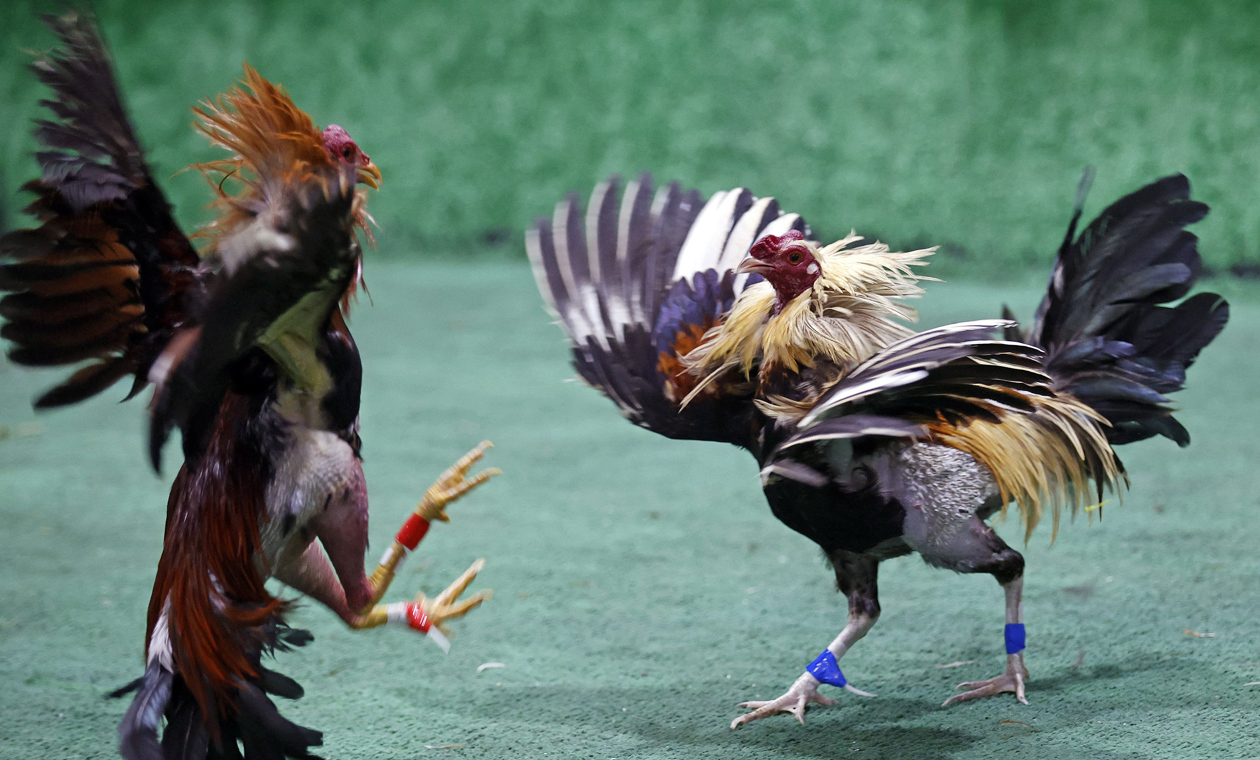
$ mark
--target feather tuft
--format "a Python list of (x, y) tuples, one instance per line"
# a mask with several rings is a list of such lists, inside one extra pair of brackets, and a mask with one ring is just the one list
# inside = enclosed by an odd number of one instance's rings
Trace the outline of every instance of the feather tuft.
[(862, 237), (852, 234), (826, 247), (805, 242), (821, 265), (821, 273), (811, 289), (775, 313), (776, 296), (769, 282), (752, 283), (739, 296), (723, 322), (706, 333), (699, 346), (680, 359), (693, 375), (704, 378), (691, 393), (701, 392), (709, 382), (731, 371), (750, 378), (754, 368), (795, 373), (824, 359), (839, 368), (840, 373), (849, 370), (891, 344), (913, 333), (899, 321), (915, 321), (918, 313), (900, 301), (922, 295), (918, 281), (928, 279), (913, 272), (934, 249), (893, 253), (885, 243), (864, 243)]
[(1190, 184), (1182, 174), (1165, 177), (1118, 200), (1102, 212), (1079, 236), (1074, 235), (1092, 173), (1087, 172), (1078, 191), (1077, 202), (1047, 290), (1027, 339), (1047, 349), (1046, 367), (1057, 391), (1074, 396), (1108, 420), (1107, 438), (1115, 445), (1162, 435), (1183, 446), (1189, 443), (1188, 431), (1174, 419), (1167, 395), (1183, 388), (1187, 369), (1228, 321), (1228, 304), (1216, 294), (1200, 293), (1172, 307), (1164, 305), (1187, 295), (1202, 269), (1196, 236), (1182, 228), (1205, 217), (1208, 206), (1190, 199)]
[[(207, 100), (192, 109), (198, 120), (193, 125), (215, 145), (233, 154), (231, 158), (196, 164), (189, 168), (200, 169), (218, 195), (214, 205), (221, 215), (195, 236), (208, 240), (211, 252), (226, 238), (269, 210), (283, 208), (289, 201), (290, 188), (312, 182), (320, 183), (328, 194), (341, 191), (350, 176), (349, 185), (354, 187), (358, 171), (338, 165), (323, 147), (323, 136), (307, 113), (297, 107), (283, 87), (267, 80), (248, 64), (244, 64), (244, 76), (240, 84), (212, 101)], [(374, 240), (370, 228), (372, 220), (366, 209), (366, 191), (360, 189), (353, 192), (352, 218), (354, 227), (370, 241)], [(238, 190), (232, 194), (223, 188), (230, 181)]]

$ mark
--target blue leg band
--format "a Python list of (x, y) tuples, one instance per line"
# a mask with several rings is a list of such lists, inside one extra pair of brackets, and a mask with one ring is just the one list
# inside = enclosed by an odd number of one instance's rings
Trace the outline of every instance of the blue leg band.
[(1007, 624), (1005, 627), (1005, 641), (1006, 651), (1008, 655), (1017, 654), (1025, 649), (1026, 638), (1025, 627), (1021, 622), (1016, 624)]
[(847, 683), (839, 667), (835, 656), (828, 650), (824, 650), (816, 659), (807, 666), (806, 671), (821, 683), (842, 687)]

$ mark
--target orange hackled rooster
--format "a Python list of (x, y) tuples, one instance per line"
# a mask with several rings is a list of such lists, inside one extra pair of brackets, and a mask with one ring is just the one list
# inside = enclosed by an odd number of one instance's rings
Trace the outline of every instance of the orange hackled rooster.
[(1033, 331), (1023, 338), (1010, 319), (953, 324), (916, 334), (900, 323), (916, 315), (900, 301), (921, 294), (914, 269), (931, 251), (900, 253), (853, 235), (825, 247), (813, 241), (802, 218), (740, 188), (705, 199), (674, 184), (655, 192), (646, 174), (620, 194), (616, 177), (598, 185), (584, 214), (575, 195), (557, 205), (553, 220), (539, 219), (526, 238), (540, 291), (571, 339), (578, 375), (611, 398), (633, 423), (672, 438), (727, 442), (749, 450), (758, 460), (764, 493), (776, 518), (820, 545), (848, 602), (848, 625), (781, 697), (748, 703), (731, 728), (784, 711), (803, 722), (807, 705), (834, 703), (818, 691), (824, 682), (865, 695), (847, 683), (837, 663), (880, 616), (876, 575), (881, 561), (917, 551), (928, 563), (963, 573), (991, 573), (1005, 589), (1007, 665), (1001, 676), (968, 684), (945, 704), (1008, 692), (1025, 702), (1023, 559), (984, 522), (1014, 501), (1030, 534), (1043, 514), (1086, 507), (1127, 480), (1111, 446), (1160, 434), (1187, 445), (1189, 436), (1173, 417), (1165, 394), (1182, 389), (1186, 368), (1224, 326), (1229, 308), (1216, 294), (1200, 294), (1171, 307), (1162, 305), (1187, 295), (1200, 270), (1195, 236), (1182, 228), (1204, 217), (1207, 207), (1190, 199), (1186, 178), (1171, 176), (1122, 198), (1074, 239), (1084, 186)]
[(465, 477), (489, 443), (465, 455), (431, 487), (370, 578), (364, 571), (369, 506), (359, 455), (360, 358), (344, 317), (362, 271), (358, 232), (368, 233), (365, 191), (356, 186), (378, 187), (381, 173), (340, 126), (318, 129), (284, 92), (246, 65), (243, 86), (197, 108), (198, 129), (233, 157), (200, 166), (218, 190), (219, 217), (203, 234), (209, 242), (200, 257), (177, 225), (149, 170), (123, 107), (104, 45), (89, 20), (72, 15), (49, 21), (63, 47), (33, 64), (37, 75), (55, 94), (47, 104), (56, 119), (36, 122), (43, 176), (26, 186), (38, 196), (28, 209), (42, 225), (0, 237), (0, 253), (15, 261), (0, 268), (1, 310), (12, 361), (36, 367), (91, 362), (35, 401), (38, 407), (60, 406), (88, 398), (131, 374), (133, 396), (150, 382), (157, 386), (151, 410), (150, 453), (155, 469), (171, 429), (180, 427), (185, 459), (170, 493), (164, 547), (149, 607), (145, 675), (117, 693), (137, 692), (119, 730), (124, 758), (308, 757), (321, 734), (283, 719), (267, 694), (298, 698), (303, 691), (293, 680), (262, 667), (261, 655), (309, 641), (309, 634), (284, 625), (288, 602), (270, 595), (264, 583), (271, 576), (325, 604), (355, 630), (393, 623), (426, 633), (445, 648), (444, 621), (461, 616), (487, 598), (487, 592), (457, 601), (481, 567), (481, 559), (436, 598), (380, 605), (397, 566), (449, 504), (496, 473), (492, 470)]

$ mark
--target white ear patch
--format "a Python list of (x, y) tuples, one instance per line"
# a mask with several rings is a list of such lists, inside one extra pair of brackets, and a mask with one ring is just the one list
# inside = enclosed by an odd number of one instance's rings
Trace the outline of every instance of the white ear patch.
[(811, 274), (817, 274), (820, 272), (820, 268), (817, 262), (812, 262), (807, 269), (807, 272)]

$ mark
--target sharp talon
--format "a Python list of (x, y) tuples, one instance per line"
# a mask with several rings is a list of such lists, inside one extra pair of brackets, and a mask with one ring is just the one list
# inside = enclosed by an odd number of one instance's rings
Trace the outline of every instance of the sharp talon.
[(447, 606), (460, 596), (484, 566), (484, 560), (479, 560), (466, 570), (434, 599), (433, 603), (435, 607)]
[(458, 460), (453, 468), (461, 475), (467, 471), (472, 465), (483, 457), (486, 450), (494, 445), (488, 441), (483, 441), (470, 451)]
[(458, 599), (485, 566), (485, 558), (479, 558), (453, 582), (436, 597), (429, 599), (422, 593), (417, 594), (415, 599), (440, 631), (447, 633), (446, 621), (462, 617), (475, 608), (492, 598), (493, 592), (488, 589), (480, 590), (464, 600)]
[(485, 442), (467, 454), (441, 474), (427, 490), (417, 508), (417, 512), (428, 520), (449, 521), (449, 517), (445, 513), (446, 506), (502, 472), (497, 468), (489, 468), (470, 478), (465, 477), (468, 471), (481, 457), (490, 442)]
[(483, 483), (494, 477), (502, 474), (502, 469), (495, 467), (491, 467), (475, 475), (470, 481), (472, 488)]
[[(731, 725), (732, 729), (775, 714), (788, 713), (794, 716), (800, 724), (804, 725), (804, 717), (811, 703), (827, 706), (835, 705), (836, 701), (817, 693), (818, 680), (801, 678), (785, 693), (776, 699), (768, 701), (748, 701), (739, 703), (738, 707), (751, 710), (734, 720)], [(866, 694), (857, 690), (856, 693)]]
[(942, 707), (947, 707), (953, 704), (1006, 693), (1014, 695), (1020, 704), (1028, 704), (1024, 692), (1024, 672), (1021, 665), (1021, 670), (1009, 669), (1001, 675), (984, 681), (965, 682), (958, 685), (955, 690), (967, 690), (950, 697), (942, 703)]

